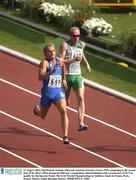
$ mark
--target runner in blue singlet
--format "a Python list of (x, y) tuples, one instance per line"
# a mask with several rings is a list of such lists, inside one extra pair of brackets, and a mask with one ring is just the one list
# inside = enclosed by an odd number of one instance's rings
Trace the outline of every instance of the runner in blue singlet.
[(65, 65), (64, 62), (62, 58), (57, 58), (56, 56), (56, 52), (55, 45), (53, 44), (49, 44), (44, 48), (44, 52), (46, 59), (45, 59), (40, 63), (38, 76), (40, 81), (42, 80), (43, 82), (43, 86), (41, 92), (41, 96), (40, 105), (36, 105), (34, 109), (34, 114), (41, 117), (43, 119), (45, 118), (52, 103), (55, 105), (59, 112), (61, 117), (61, 123), (63, 131), (64, 134), (63, 139), (64, 144), (69, 144), (68, 135), (68, 126), (69, 122), (67, 114), (66, 103), (65, 96), (63, 90), (63, 86), (65, 89), (66, 85), (65, 69)]

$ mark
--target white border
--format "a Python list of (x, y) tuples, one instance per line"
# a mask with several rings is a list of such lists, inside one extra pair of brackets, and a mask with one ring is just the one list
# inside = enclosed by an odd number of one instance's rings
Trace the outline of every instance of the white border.
[[(136, 104), (136, 98), (132, 97), (120, 92), (104, 86), (89, 80), (85, 79), (84, 79), (86, 84), (91, 87), (92, 87), (96, 89), (112, 95), (127, 101), (130, 103)], [(18, 57), (24, 60), (33, 64), (39, 65), (40, 61), (36, 59), (31, 57), (24, 54), (10, 49), (0, 45), (0, 50), (9, 54), (13, 56)]]

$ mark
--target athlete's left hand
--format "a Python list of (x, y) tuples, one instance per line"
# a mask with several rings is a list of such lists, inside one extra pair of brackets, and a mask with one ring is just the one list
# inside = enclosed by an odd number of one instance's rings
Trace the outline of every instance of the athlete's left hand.
[(91, 68), (89, 64), (88, 63), (87, 68), (88, 72), (91, 72)]

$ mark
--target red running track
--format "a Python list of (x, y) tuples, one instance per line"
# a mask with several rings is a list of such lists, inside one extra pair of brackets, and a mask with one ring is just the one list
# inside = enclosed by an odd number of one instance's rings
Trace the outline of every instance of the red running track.
[(68, 108), (68, 114), (70, 122), (69, 131), (69, 136), (71, 141), (70, 145), (64, 145), (62, 142), (62, 132), (60, 124), (60, 118), (58, 113), (54, 106), (52, 106), (46, 119), (43, 120), (33, 115), (33, 108), (35, 104), (39, 103), (39, 99), (41, 84), (37, 79), (38, 69), (36, 66), (1, 52), (0, 55), (1, 77), (1, 104), (0, 133), (0, 166), (3, 167), (103, 167), (136, 167), (136, 160), (135, 156), (136, 152), (136, 106), (114, 97), (103, 93), (92, 88), (86, 87), (85, 96), (86, 111), (85, 122), (90, 126), (87, 132), (78, 132), (78, 123), (77, 114), (74, 110), (76, 109), (76, 100), (73, 91), (71, 95), (71, 105), (69, 110)]

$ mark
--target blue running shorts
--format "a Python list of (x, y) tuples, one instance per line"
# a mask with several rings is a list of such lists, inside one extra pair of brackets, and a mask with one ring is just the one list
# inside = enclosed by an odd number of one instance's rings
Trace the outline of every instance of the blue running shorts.
[(65, 99), (65, 95), (63, 91), (58, 91), (60, 92), (53, 93), (49, 95), (48, 93), (44, 93), (43, 91), (41, 98), (40, 104), (42, 107), (49, 108), (52, 104), (53, 102), (55, 105), (56, 102), (62, 99)]

